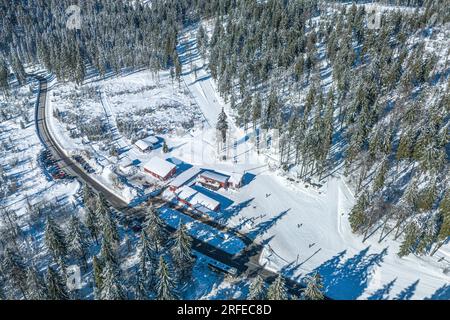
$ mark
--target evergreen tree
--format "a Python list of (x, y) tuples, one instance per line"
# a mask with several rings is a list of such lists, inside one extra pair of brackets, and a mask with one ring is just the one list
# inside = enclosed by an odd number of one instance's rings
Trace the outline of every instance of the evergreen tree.
[(103, 285), (103, 267), (100, 260), (95, 255), (93, 258), (93, 268), (92, 266), (93, 272), (93, 273), (94, 295), (95, 299), (100, 299)]
[(168, 153), (169, 151), (169, 149), (167, 144), (164, 140), (163, 147), (163, 151), (164, 153)]
[(349, 221), (353, 232), (358, 232), (362, 230), (366, 226), (367, 222), (367, 218), (365, 214), (365, 210), (369, 204), (368, 201), (368, 195), (364, 192), (358, 199), (356, 204), (352, 209), (349, 215)]
[(86, 215), (86, 226), (88, 229), (92, 239), (98, 244), (98, 238), (100, 234), (101, 227), (99, 225), (99, 220), (96, 214), (96, 211), (89, 208), (90, 207), (85, 207)]
[(46, 300), (49, 298), (46, 285), (44, 280), (38, 273), (34, 267), (29, 267), (27, 273), (27, 283), (28, 291), (27, 289), (28, 294), (27, 298), (31, 300)]
[(439, 207), (439, 211), (442, 217), (442, 222), (440, 226), (439, 234), (438, 235), (438, 239), (441, 241), (445, 241), (450, 235), (450, 190), (447, 190), (446, 193), (440, 203)]
[(69, 298), (65, 285), (59, 274), (51, 267), (49, 266), (47, 271), (46, 280), (46, 286), (48, 290), (48, 296), (50, 300), (68, 300)]
[(375, 192), (376, 192), (382, 189), (384, 186), (385, 181), (387, 172), (388, 172), (388, 164), (387, 160), (384, 160), (381, 165), (379, 169), (376, 177), (374, 181), (374, 185), (373, 187)]
[(114, 218), (111, 212), (108, 210), (103, 214), (102, 219), (102, 223), (103, 237), (107, 239), (110, 244), (115, 247), (117, 247), (120, 243), (120, 238), (115, 219)]
[(222, 143), (226, 144), (227, 136), (228, 124), (227, 117), (224, 111), (224, 109), (223, 108), (221, 112), (219, 115), (218, 120), (216, 125), (216, 129), (220, 132), (222, 140)]
[(138, 271), (136, 276), (135, 287), (135, 299), (138, 300), (148, 300), (148, 294), (147, 287), (143, 278), (140, 274), (140, 272)]
[(156, 274), (156, 270), (158, 267), (158, 255), (153, 245), (149, 240), (144, 230), (141, 233), (140, 240), (138, 246), (139, 250), (139, 271), (142, 278), (141, 280), (146, 286), (147, 289), (153, 286), (155, 282), (154, 279)]
[(26, 82), (26, 73), (24, 68), (22, 62), (17, 55), (14, 55), (13, 59), (12, 60), (12, 68), (18, 82), (21, 86), (25, 84)]
[(19, 289), (23, 297), (26, 299), (28, 298), (26, 293), (27, 289), (26, 276), (26, 267), (22, 257), (16, 251), (9, 247), (8, 246), (5, 250), (1, 263), (1, 267), (5, 274), (7, 278), (13, 286)]
[(264, 300), (265, 298), (265, 284), (263, 278), (260, 276), (258, 274), (252, 282), (249, 288), (249, 294), (247, 298), (249, 300)]
[(117, 255), (116, 250), (113, 246), (110, 241), (108, 237), (103, 237), (102, 242), (100, 254), (102, 262), (104, 265), (106, 262), (110, 262), (112, 264), (118, 265), (119, 261)]
[(47, 220), (45, 232), (45, 243), (47, 247), (52, 255), (55, 261), (58, 261), (59, 257), (64, 259), (67, 253), (67, 246), (65, 236), (63, 232), (53, 219), (49, 216)]
[(192, 269), (194, 265), (194, 259), (192, 256), (192, 238), (188, 234), (185, 225), (180, 223), (178, 230), (174, 233), (173, 238), (173, 245), (171, 250), (173, 262), (178, 274), (180, 279), (185, 280), (191, 277), (192, 273)]
[(68, 249), (69, 253), (79, 261), (80, 261), (85, 270), (87, 269), (87, 259), (89, 252), (88, 244), (86, 241), (86, 236), (84, 231), (83, 226), (78, 218), (74, 214), (71, 219), (69, 227), (68, 240)]
[(398, 254), (399, 257), (402, 257), (414, 252), (415, 248), (416, 245), (418, 240), (419, 230), (416, 224), (413, 222), (414, 223), (409, 223), (407, 227), (406, 227), (404, 239), (402, 243), (401, 244)]
[(103, 280), (102, 283), (102, 288), (100, 296), (101, 300), (124, 300), (126, 297), (122, 286), (118, 268), (115, 264), (108, 260), (105, 260), (105, 264), (102, 275)]
[(164, 223), (155, 210), (151, 206), (146, 213), (146, 218), (144, 226), (145, 231), (150, 241), (153, 245), (156, 252), (162, 252), (168, 238), (168, 235), (164, 225)]
[(305, 297), (310, 300), (323, 300), (324, 296), (322, 292), (323, 287), (322, 280), (321, 276), (317, 273), (316, 273), (312, 276), (308, 276), (306, 280), (306, 288), (304, 292)]
[(287, 291), (285, 286), (285, 282), (282, 276), (280, 274), (273, 282), (269, 287), (267, 293), (267, 299), (270, 300), (287, 300), (288, 298)]
[(163, 256), (160, 256), (159, 265), (156, 273), (158, 281), (156, 286), (157, 296), (157, 300), (177, 300), (177, 295), (175, 289), (175, 283), (173, 278), (168, 264)]
[(6, 65), (6, 63), (1, 60), (0, 61), (0, 90), (4, 92), (5, 94), (8, 93), (9, 89), (9, 85), (8, 78), (9, 74), (8, 69)]

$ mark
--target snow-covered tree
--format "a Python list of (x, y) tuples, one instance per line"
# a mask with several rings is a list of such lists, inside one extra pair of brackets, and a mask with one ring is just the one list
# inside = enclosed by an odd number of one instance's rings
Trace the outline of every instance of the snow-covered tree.
[(69, 226), (69, 230), (67, 238), (68, 240), (68, 249), (69, 253), (79, 261), (86, 270), (87, 268), (87, 260), (89, 252), (89, 248), (88, 246), (86, 234), (84, 231), (84, 227), (81, 223), (79, 219), (73, 214)]
[(192, 255), (192, 239), (187, 232), (185, 225), (181, 224), (178, 229), (173, 236), (173, 245), (171, 249), (172, 257), (173, 262), (178, 274), (180, 279), (186, 280), (190, 277), (192, 273), (192, 269), (195, 261)]
[(155, 277), (158, 266), (158, 254), (155, 249), (153, 245), (149, 240), (144, 230), (142, 230), (140, 240), (138, 245), (139, 251), (139, 271), (142, 278), (141, 280), (146, 286), (146, 288), (150, 288), (154, 285), (155, 281)]
[(103, 280), (102, 283), (102, 288), (100, 296), (101, 300), (122, 300), (126, 299), (126, 297), (123, 286), (121, 283), (120, 274), (117, 265), (106, 259), (102, 275)]
[(66, 286), (60, 275), (50, 266), (49, 266), (47, 270), (46, 281), (46, 285), (48, 292), (48, 296), (50, 300), (68, 300), (69, 298)]
[(7, 247), (4, 252), (3, 257), (1, 263), (1, 268), (4, 272), (6, 277), (13, 286), (19, 289), (23, 297), (27, 299), (26, 267), (25, 263), (23, 259), (20, 254), (14, 249), (10, 247)]
[(94, 294), (94, 298), (96, 299), (100, 299), (103, 285), (103, 267), (100, 260), (95, 255), (93, 258), (92, 270), (93, 268), (93, 274)]
[(42, 278), (34, 267), (29, 267), (27, 273), (27, 290), (28, 294), (27, 298), (31, 300), (45, 300), (49, 298), (49, 297), (46, 285), (44, 279)]
[(306, 288), (304, 292), (304, 295), (307, 299), (312, 300), (322, 300), (324, 299), (324, 295), (322, 291), (323, 289), (323, 285), (321, 276), (317, 273), (315, 273), (315, 274), (311, 276), (307, 276), (306, 280)]
[(223, 108), (220, 114), (219, 114), (216, 126), (216, 129), (220, 132), (222, 140), (222, 143), (226, 143), (227, 138), (228, 122), (226, 114), (224, 111), (224, 109)]
[(159, 261), (159, 265), (156, 273), (157, 277), (156, 294), (158, 300), (177, 300), (177, 295), (176, 291), (174, 278), (171, 270), (168, 264), (163, 256), (161, 256)]
[(146, 217), (144, 225), (144, 229), (150, 241), (154, 246), (154, 247), (157, 252), (161, 252), (166, 244), (166, 240), (168, 239), (168, 235), (164, 225), (164, 223), (155, 210), (151, 206), (146, 213)]
[(55, 260), (56, 262), (60, 258), (64, 259), (67, 253), (67, 245), (64, 232), (62, 230), (50, 216), (47, 219), (45, 234), (45, 243), (50, 252)]
[(260, 275), (257, 275), (253, 280), (249, 288), (249, 293), (247, 299), (250, 300), (264, 300), (266, 295), (266, 292), (265, 283), (263, 279)]
[(273, 282), (269, 287), (267, 293), (267, 299), (270, 300), (287, 300), (288, 298), (287, 290), (285, 286), (285, 282), (282, 276), (280, 274)]

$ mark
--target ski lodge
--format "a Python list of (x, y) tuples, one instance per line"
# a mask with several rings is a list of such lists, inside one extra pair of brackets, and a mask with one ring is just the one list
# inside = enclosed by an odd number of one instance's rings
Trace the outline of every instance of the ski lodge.
[(145, 172), (162, 181), (166, 181), (176, 173), (176, 165), (173, 164), (169, 162), (158, 157), (153, 157), (151, 160), (144, 165), (144, 170)]
[(220, 174), (212, 171), (203, 171), (199, 176), (197, 180), (197, 182), (204, 186), (205, 187), (213, 190), (217, 190), (221, 188), (227, 189), (228, 185), (228, 181), (230, 177), (225, 175)]

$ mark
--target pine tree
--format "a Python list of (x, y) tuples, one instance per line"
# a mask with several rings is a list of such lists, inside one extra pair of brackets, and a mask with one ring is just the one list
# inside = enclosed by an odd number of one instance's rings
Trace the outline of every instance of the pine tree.
[(45, 243), (47, 247), (50, 251), (55, 261), (58, 261), (59, 257), (64, 258), (67, 254), (67, 246), (65, 236), (63, 232), (53, 219), (49, 216), (47, 219), (45, 234)]
[(192, 256), (192, 238), (188, 234), (185, 225), (181, 224), (178, 229), (173, 236), (173, 245), (171, 250), (173, 262), (178, 274), (179, 274), (179, 279), (185, 280), (189, 278), (192, 274), (192, 270), (194, 265), (194, 259)]
[(146, 213), (146, 220), (144, 226), (145, 231), (150, 241), (154, 246), (156, 252), (162, 252), (164, 246), (165, 246), (168, 235), (162, 220), (153, 208), (150, 207)]
[(261, 99), (259, 95), (256, 95), (254, 98), (252, 108), (252, 116), (253, 128), (254, 132), (256, 130), (256, 126), (258, 121), (261, 117), (262, 109), (262, 104)]
[(368, 195), (364, 192), (358, 199), (356, 204), (352, 209), (349, 215), (349, 221), (353, 232), (358, 232), (365, 228), (365, 227), (367, 223), (367, 218), (365, 212), (366, 207), (367, 209), (368, 203)]
[(309, 300), (323, 300), (324, 296), (322, 292), (323, 287), (322, 280), (321, 276), (317, 273), (316, 273), (312, 276), (308, 276), (306, 280), (306, 284), (307, 284), (306, 288), (304, 292), (305, 297)]
[(1, 60), (0, 61), (0, 90), (7, 94), (9, 90), (9, 85), (8, 78), (9, 74), (8, 69), (6, 65), (6, 63)]
[(64, 283), (60, 276), (53, 268), (49, 266), (47, 271), (46, 280), (46, 286), (48, 290), (48, 296), (50, 300), (67, 300), (69, 299), (65, 284)]
[(17, 55), (14, 55), (13, 59), (12, 60), (12, 68), (18, 82), (21, 86), (25, 84), (26, 82), (26, 73), (24, 68), (22, 62)]
[(149, 288), (153, 286), (155, 281), (154, 280), (156, 274), (156, 270), (158, 267), (158, 255), (155, 249), (154, 250), (154, 245), (150, 242), (144, 230), (142, 230), (140, 240), (138, 246), (139, 250), (139, 272), (142, 277), (141, 281), (145, 283), (146, 287)]
[(440, 214), (442, 215), (442, 224), (441, 224), (439, 233), (438, 238), (442, 241), (447, 239), (450, 235), (450, 190), (447, 190), (445, 195), (444, 197), (441, 201), (439, 207)]
[(96, 211), (93, 210), (88, 207), (85, 207), (86, 215), (86, 226), (88, 229), (92, 239), (98, 244), (98, 238), (100, 234), (101, 227), (99, 225), (99, 220), (96, 214)]
[(5, 292), (4, 287), (1, 282), (0, 284), (0, 301), (8, 300), (7, 296)]
[(169, 149), (167, 144), (164, 140), (163, 147), (163, 151), (164, 153), (168, 153), (169, 151)]
[(27, 275), (28, 299), (33, 300), (46, 300), (49, 298), (46, 285), (44, 280), (38, 273), (34, 267), (29, 267), (28, 270)]
[(115, 219), (114, 218), (111, 212), (108, 209), (103, 215), (101, 221), (102, 223), (103, 237), (107, 239), (110, 244), (115, 247), (117, 247), (120, 243), (120, 238)]
[(97, 197), (96, 200), (95, 208), (97, 217), (101, 220), (102, 224), (103, 223), (103, 219), (108, 215), (106, 214), (110, 212), (109, 208), (108, 203), (105, 197), (101, 192)]
[(218, 122), (217, 120), (216, 128), (221, 134), (222, 139), (222, 143), (226, 144), (227, 136), (228, 124), (227, 117), (225, 113), (223, 107), (222, 110), (218, 117)]
[(69, 227), (68, 240), (68, 249), (69, 253), (79, 261), (80, 261), (82, 265), (85, 270), (87, 269), (87, 259), (89, 252), (88, 244), (86, 241), (86, 236), (81, 223), (79, 219), (74, 215), (73, 215), (71, 219)]
[(16, 251), (9, 247), (8, 246), (5, 250), (1, 263), (1, 267), (4, 271), (7, 278), (14, 287), (18, 288), (25, 299), (27, 299), (26, 288), (27, 288), (26, 283), (26, 270), (25, 263), (20, 255)]
[(382, 189), (384, 186), (386, 175), (388, 171), (388, 164), (387, 160), (384, 160), (381, 165), (379, 169), (376, 177), (374, 181), (374, 185), (373, 187), (375, 192), (376, 192)]
[(158, 279), (156, 288), (157, 294), (157, 300), (177, 300), (177, 295), (175, 289), (175, 283), (171, 273), (171, 271), (166, 261), (163, 256), (160, 256), (159, 265), (156, 274)]
[(110, 262), (112, 264), (118, 265), (119, 261), (117, 255), (116, 250), (113, 246), (110, 241), (108, 237), (103, 237), (102, 242), (100, 254), (102, 262), (104, 265), (106, 262)]
[(405, 231), (405, 236), (403, 241), (401, 244), (398, 254), (399, 257), (402, 257), (414, 252), (415, 248), (416, 243), (417, 244), (419, 233), (419, 229), (416, 224), (413, 222), (408, 224)]
[(252, 282), (249, 288), (249, 294), (247, 298), (249, 300), (264, 300), (265, 298), (265, 283), (263, 279), (260, 275), (257, 275), (253, 281)]
[(269, 287), (267, 293), (267, 299), (270, 300), (287, 300), (288, 298), (287, 291), (285, 286), (285, 282), (282, 276), (280, 274)]
[(103, 267), (100, 260), (95, 255), (93, 258), (93, 267), (92, 265), (93, 273), (94, 294), (95, 299), (100, 299), (103, 285)]
[(103, 280), (102, 283), (102, 288), (100, 296), (101, 300), (124, 300), (126, 297), (122, 285), (120, 281), (119, 271), (117, 265), (106, 259), (102, 275)]
[(136, 276), (135, 287), (135, 299), (138, 300), (148, 300), (148, 294), (147, 287), (144, 280), (139, 271), (138, 271)]
[(182, 69), (182, 65), (179, 59), (178, 55), (176, 55), (175, 62), (175, 74), (177, 81), (178, 79), (179, 85), (181, 88), (181, 81)]

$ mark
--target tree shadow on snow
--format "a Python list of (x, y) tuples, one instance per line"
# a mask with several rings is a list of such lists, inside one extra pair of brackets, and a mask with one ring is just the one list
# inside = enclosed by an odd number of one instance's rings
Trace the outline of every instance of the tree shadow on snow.
[(390, 292), (395, 283), (397, 279), (396, 277), (395, 279), (387, 283), (381, 288), (375, 291), (372, 295), (367, 298), (369, 300), (387, 300), (389, 297)]
[(445, 284), (434, 292), (430, 297), (425, 298), (425, 300), (450, 300), (450, 286), (449, 284)]
[(291, 209), (289, 209), (280, 213), (272, 219), (262, 222), (261, 223), (257, 225), (255, 229), (248, 233), (248, 236), (253, 239), (264, 234), (270, 229), (274, 226), (275, 226), (277, 222), (283, 218)]
[(394, 299), (397, 300), (410, 300), (414, 294), (415, 291), (419, 282), (419, 279), (401, 291)]
[(384, 249), (379, 253), (368, 254), (370, 246), (369, 246), (352, 257), (344, 261), (343, 258), (346, 252), (345, 250), (324, 263), (315, 270), (317, 272), (323, 277), (324, 287), (326, 293), (336, 299), (348, 299), (353, 300), (358, 298), (364, 291), (367, 287), (370, 274), (373, 267), (380, 264), (387, 253), (387, 248)]

